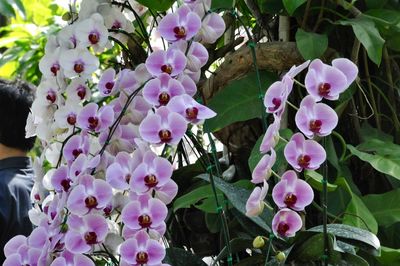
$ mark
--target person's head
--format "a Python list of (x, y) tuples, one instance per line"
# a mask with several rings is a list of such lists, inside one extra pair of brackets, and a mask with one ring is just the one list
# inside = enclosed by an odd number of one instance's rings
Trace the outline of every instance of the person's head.
[(33, 86), (19, 80), (15, 81), (11, 81), (0, 79), (0, 143), (8, 147), (18, 149), (26, 152), (33, 148), (35, 140), (34, 136), (30, 138), (25, 138), (25, 131), (26, 121), (34, 98), (35, 90)]

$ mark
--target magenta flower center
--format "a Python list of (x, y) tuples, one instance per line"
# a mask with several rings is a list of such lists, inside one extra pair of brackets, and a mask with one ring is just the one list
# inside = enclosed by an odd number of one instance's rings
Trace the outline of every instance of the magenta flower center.
[(170, 98), (170, 95), (168, 93), (164, 92), (162, 92), (159, 96), (159, 102), (161, 105), (165, 105), (169, 102)]
[(104, 208), (103, 211), (105, 216), (108, 217), (110, 216), (112, 211), (112, 207), (108, 206)]
[(61, 185), (63, 188), (66, 193), (70, 188), (72, 186), (70, 185), (70, 181), (69, 179), (65, 179), (61, 181)]
[(94, 45), (98, 43), (100, 38), (99, 39), (99, 34), (95, 32), (93, 32), (89, 34), (88, 37), (88, 38), (91, 43), (92, 44)]
[(315, 133), (319, 133), (320, 130), (322, 125), (322, 121), (320, 120), (311, 120), (309, 125), (310, 131), (314, 132)]
[(103, 93), (107, 94), (111, 93), (112, 90), (114, 86), (114, 82), (107, 82), (105, 85), (106, 91)]
[(75, 149), (72, 151), (72, 155), (76, 158), (82, 153), (83, 153), (82, 149)]
[(166, 65), (162, 65), (161, 67), (161, 71), (168, 74), (171, 74), (173, 69), (171, 65), (167, 64)]
[(127, 173), (129, 174), (125, 175), (125, 180), (128, 184), (129, 183), (131, 178), (131, 174)]
[(117, 30), (118, 29), (122, 28), (122, 26), (120, 22), (119, 21), (115, 21), (112, 26), (111, 29)]
[(269, 107), (269, 109), (268, 107), (269, 111), (273, 112), (277, 110), (280, 107), (281, 103), (281, 99), (277, 98), (273, 98), (272, 101), (272, 105), (273, 103), (274, 107)]
[(73, 125), (75, 125), (76, 121), (76, 115), (74, 114), (70, 114), (69, 116), (68, 114), (67, 120), (68, 124)]
[(186, 115), (188, 119), (197, 119), (198, 112), (198, 108), (194, 107), (190, 108), (187, 108), (185, 112), (186, 112)]
[(53, 64), (50, 69), (50, 70), (55, 76), (57, 73), (60, 69), (60, 68), (59, 64), (55, 63), (57, 64)]
[(140, 226), (143, 228), (149, 228), (151, 226), (152, 222), (152, 221), (150, 216), (145, 214), (146, 215), (142, 215), (138, 217), (138, 221)]
[(285, 197), (284, 202), (288, 208), (292, 207), (296, 204), (297, 200), (296, 194), (295, 196), (293, 193), (288, 193)]
[(298, 165), (303, 168), (307, 168), (309, 165), (311, 158), (309, 155), (300, 155), (298, 158)]
[(175, 34), (175, 37), (178, 39), (185, 38), (186, 36), (186, 32), (185, 28), (181, 26), (178, 26), (173, 29), (173, 30)]
[(86, 88), (82, 86), (79, 86), (77, 89), (77, 94), (80, 98), (82, 100), (85, 98), (86, 94)]
[(136, 262), (141, 265), (144, 264), (146, 264), (148, 261), (148, 255), (147, 253), (142, 251), (143, 252), (138, 252), (136, 256)]
[(98, 203), (96, 197), (92, 196), (88, 196), (87, 198), (86, 196), (85, 203), (85, 204), (88, 209), (91, 209), (97, 207)]
[(40, 195), (39, 194), (35, 194), (34, 197), (34, 198), (36, 201), (40, 201), (41, 199)]
[(56, 93), (53, 91), (49, 91), (47, 94), (46, 98), (49, 102), (53, 103), (55, 102), (57, 97), (56, 98)]
[(318, 92), (320, 96), (326, 96), (330, 93), (331, 85), (328, 83), (321, 83), (318, 88)]
[(149, 187), (150, 188), (155, 187), (158, 183), (157, 177), (155, 175), (151, 174), (144, 177), (144, 179), (145, 185)]
[(84, 70), (84, 65), (81, 63), (75, 63), (74, 67), (74, 71), (78, 74), (82, 73)]
[(172, 140), (172, 135), (170, 131), (168, 130), (160, 130), (159, 133), (159, 135), (161, 142), (166, 143)]
[(89, 117), (88, 119), (89, 127), (92, 131), (93, 130), (98, 126), (98, 122), (99, 122), (97, 117)]
[(84, 237), (85, 240), (88, 245), (92, 245), (97, 243), (97, 234), (94, 232), (87, 232)]
[(290, 228), (288, 224), (283, 222), (280, 222), (278, 226), (277, 231), (279, 235), (284, 236), (286, 235), (286, 233)]

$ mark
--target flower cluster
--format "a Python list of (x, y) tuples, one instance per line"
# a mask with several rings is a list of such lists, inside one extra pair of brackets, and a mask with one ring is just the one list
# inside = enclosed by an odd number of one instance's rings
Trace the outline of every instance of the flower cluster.
[[(30, 211), (30, 219), (37, 227), (29, 237), (17, 236), (8, 242), (5, 249), (6, 265), (95, 265), (89, 256), (102, 256), (115, 261), (118, 256), (122, 265), (161, 265), (166, 251), (160, 241), (166, 230), (167, 205), (176, 197), (178, 186), (171, 178), (173, 167), (170, 161), (157, 155), (154, 148), (163, 145), (177, 145), (184, 135), (189, 123), (196, 124), (216, 115), (213, 111), (193, 100), (202, 66), (208, 61), (208, 53), (202, 43), (214, 43), (224, 32), (226, 24), (218, 14), (209, 11), (211, 3), (207, 0), (186, 1), (173, 13), (165, 15), (158, 23), (158, 32), (168, 43), (166, 50), (157, 50), (150, 54), (145, 63), (137, 66), (135, 70), (109, 68), (100, 72), (98, 55), (114, 45), (114, 39), (124, 44), (133, 30), (132, 23), (118, 5), (112, 5), (111, 1), (95, 0), (83, 0), (78, 18), (54, 36), (49, 37), (44, 57), (40, 61), (40, 69), (43, 74), (27, 125), (27, 135), (38, 135), (43, 145), (43, 155), (34, 162), (37, 178), (31, 195), (36, 207)], [(52, 168), (45, 173), (44, 168), (46, 162)]]
[(275, 215), (272, 221), (272, 230), (275, 235), (281, 237), (291, 237), (302, 228), (302, 220), (298, 212), (304, 211), (304, 208), (312, 202), (314, 195), (311, 186), (303, 180), (299, 179), (296, 172), (302, 172), (302, 170), (317, 170), (326, 159), (326, 153), (323, 147), (313, 138), (328, 136), (338, 123), (338, 117), (335, 111), (327, 104), (320, 102), (322, 99), (335, 100), (339, 98), (339, 94), (348, 88), (355, 79), (358, 73), (356, 65), (349, 60), (344, 58), (332, 60), (332, 65), (324, 64), (320, 59), (315, 59), (311, 63), (308, 61), (299, 66), (294, 66), (283, 76), (282, 80), (273, 83), (266, 92), (264, 100), (266, 111), (274, 116), (274, 122), (269, 125), (260, 146), (260, 152), (265, 154), (254, 169), (252, 175), (252, 182), (256, 184), (263, 183), (262, 188), (256, 187), (249, 197), (246, 206), (247, 216), (258, 216), (263, 210), (268, 189), (267, 181), (271, 175), (276, 156), (274, 149), (280, 138), (279, 133), (281, 117), (285, 110), (288, 97), (293, 87), (294, 77), (308, 66), (308, 71), (305, 78), (305, 86), (309, 95), (303, 98), (295, 116), (296, 125), (301, 132), (295, 133), (284, 147), (284, 155), (286, 160), (295, 171), (289, 170), (282, 174), (279, 181), (272, 190), (272, 197), (279, 210)]

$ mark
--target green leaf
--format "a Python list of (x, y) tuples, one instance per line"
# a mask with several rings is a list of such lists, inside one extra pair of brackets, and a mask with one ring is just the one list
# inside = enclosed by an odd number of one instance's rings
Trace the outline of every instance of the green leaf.
[[(319, 261), (324, 254), (324, 233), (317, 233), (319, 234), (314, 234), (306, 238), (306, 240), (300, 242), (296, 241), (295, 244), (289, 254), (287, 260), (294, 260), (294, 264), (298, 263), (298, 262), (311, 264), (312, 261)], [(329, 263), (336, 264), (337, 259), (341, 259), (333, 255), (334, 242), (335, 242), (334, 236), (328, 233), (329, 253), (330, 254)], [(337, 255), (341, 254), (334, 254)]]
[[(251, 191), (234, 185), (226, 182), (220, 178), (214, 176), (214, 181), (217, 188), (224, 193), (227, 198), (232, 205), (239, 211), (243, 214), (247, 213), (245, 208), (247, 200), (251, 193)], [(251, 220), (268, 232), (271, 232), (270, 223), (271, 225), (273, 215), (271, 211), (265, 208), (262, 214), (256, 217), (249, 217), (250, 221)], [(208, 174), (204, 174), (197, 177), (209, 182), (210, 180)]]
[(328, 38), (326, 34), (318, 34), (310, 32), (306, 32), (300, 28), (299, 28), (296, 33), (295, 37), (296, 41), (296, 45), (300, 53), (305, 60), (321, 57), (326, 50), (328, 46)]
[(351, 145), (347, 145), (348, 148), (352, 154), (356, 156), (363, 161), (367, 162), (374, 168), (378, 171), (389, 175), (395, 177), (395, 178), (400, 180), (400, 158), (398, 157), (392, 157), (388, 155), (372, 154), (366, 153), (358, 150), (358, 149)]
[(308, 1), (306, 0), (284, 0), (282, 1), (285, 8), (289, 14), (291, 16), (292, 16), (296, 9), (302, 5), (306, 2)]
[(394, 25), (400, 22), (400, 12), (399, 12), (395, 10), (385, 9), (371, 9), (366, 11), (363, 15), (368, 17), (374, 20), (376, 23), (381, 24), (385, 24)]
[(220, 218), (219, 214), (207, 213), (205, 213), (205, 219), (206, 225), (208, 229), (211, 233), (216, 233), (220, 232), (221, 228), (221, 225)]
[[(322, 183), (323, 179), (323, 176), (317, 172), (310, 170), (306, 170), (304, 173), (305, 179), (313, 188), (319, 191), (323, 191), (323, 187)], [(329, 183), (327, 183), (327, 186), (328, 192), (334, 191), (337, 187), (337, 185)]]
[[(212, 198), (213, 202), (214, 200), (214, 195), (213, 193), (210, 185), (206, 185), (199, 187), (182, 196), (174, 200), (173, 208), (174, 212), (182, 208), (189, 208), (193, 205), (197, 207), (199, 207), (199, 205), (195, 205), (199, 202), (203, 201), (203, 203), (208, 198)], [(211, 212), (212, 213), (216, 213), (216, 205)], [(222, 196), (222, 192), (216, 195)], [(205, 210), (205, 208), (202, 209)], [(210, 202), (205, 202), (208, 203)]]
[[(327, 224), (327, 231), (340, 239), (345, 242), (349, 240), (358, 242), (367, 245), (375, 250), (379, 250), (380, 246), (379, 239), (375, 235), (368, 231), (355, 227), (343, 224)], [(317, 232), (323, 232), (323, 226), (321, 225), (309, 229), (308, 231)]]
[(204, 262), (203, 262), (201, 258), (190, 252), (183, 249), (173, 247), (171, 248), (166, 248), (166, 255), (163, 261), (163, 263), (167, 263), (171, 265), (178, 266), (185, 266), (189, 265), (194, 266), (206, 266), (208, 265)]
[(279, 13), (283, 10), (284, 6), (283, 5), (282, 0), (257, 0), (261, 12), (264, 13), (274, 14)]
[(11, 2), (14, 2), (20, 12), (21, 12), (23, 20), (26, 16), (26, 13), (24, 5), (22, 1), (20, 0), (11, 0)]
[(376, 258), (381, 264), (382, 265), (400, 265), (400, 249), (394, 249), (387, 247), (382, 246), (381, 249), (381, 256)]
[(366, 122), (364, 122), (361, 127), (361, 130), (360, 130), (363, 140), (367, 141), (371, 139), (379, 139), (382, 141), (389, 142), (393, 142), (393, 136), (389, 134), (387, 134), (377, 129), (372, 127)]
[(338, 22), (342, 25), (348, 25), (352, 26), (352, 28), (357, 38), (363, 45), (367, 51), (369, 57), (375, 64), (380, 65), (381, 60), (382, 56), (382, 51), (383, 45), (385, 41), (381, 36), (373, 20), (365, 17), (361, 17), (349, 20), (343, 20)]
[(153, 10), (160, 11), (165, 11), (169, 9), (175, 1), (176, 0), (137, 0), (139, 3)]
[[(242, 78), (231, 82), (217, 93), (209, 102), (208, 107), (216, 112), (217, 116), (211, 119), (206, 120), (204, 124), (204, 132), (213, 132), (221, 129), (226, 126), (239, 121), (245, 121), (254, 118), (261, 117), (261, 112), (265, 112), (264, 107), (260, 101), (258, 85), (256, 74), (257, 73), (253, 72)], [(260, 71), (260, 75), (262, 87), (263, 87), (262, 94), (264, 94), (266, 89), (275, 81), (277, 80), (277, 76), (270, 72), (264, 71)]]
[(386, 227), (400, 221), (400, 206), (399, 202), (400, 196), (400, 189), (396, 189), (382, 194), (373, 194), (365, 196), (362, 198), (365, 204), (374, 216), (380, 226)]
[(15, 17), (16, 15), (14, 10), (12, 6), (8, 1), (9, 0), (0, 0), (0, 14), (1, 14), (7, 17)]
[(369, 9), (380, 8), (384, 6), (385, 6), (388, 1), (389, 0), (378, 0), (380, 1), (374, 0), (365, 0), (366, 4), (368, 8)]
[(211, 5), (211, 9), (213, 10), (218, 9), (231, 9), (233, 6), (233, 0), (213, 0)]
[(368, 230), (373, 233), (376, 234), (378, 230), (378, 224), (374, 216), (369, 209), (359, 197), (352, 193), (352, 198), (347, 206), (343, 220), (343, 223), (349, 225)]
[(391, 142), (386, 142), (379, 139), (372, 139), (372, 138), (357, 146), (357, 149), (364, 152), (373, 152), (383, 156), (396, 157), (400, 157), (400, 145), (395, 144)]

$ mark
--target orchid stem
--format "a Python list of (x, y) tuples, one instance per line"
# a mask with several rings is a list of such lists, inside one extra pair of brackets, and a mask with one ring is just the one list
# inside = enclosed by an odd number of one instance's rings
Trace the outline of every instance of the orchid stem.
[[(322, 166), (323, 182), (322, 181), (323, 189), (322, 201), (323, 215), (323, 225), (324, 245), (324, 265), (326, 266), (328, 265), (329, 253), (329, 243), (327, 229), (327, 200), (328, 196), (327, 189), (327, 161), (325, 161)], [(327, 144), (327, 139), (325, 136), (323, 139), (323, 147), (326, 148)]]
[(289, 101), (286, 101), (288, 105), (297, 111), (300, 109)]
[(213, 158), (214, 164), (211, 163), (211, 160), (208, 159), (210, 163), (209, 176), (212, 189), (215, 198), (215, 202), (217, 206), (217, 210), (219, 215), (220, 215), (222, 226), (223, 231), (228, 254), (227, 257), (227, 261), (229, 266), (233, 266), (232, 248), (231, 250), (230, 240), (229, 229), (227, 220), (224, 209), (219, 203), (216, 187), (213, 174), (212, 166), (215, 166), (217, 175), (220, 178), (222, 173), (221, 169), (217, 156), (216, 150), (215, 143), (210, 133), (207, 133), (208, 138), (211, 146), (211, 150)]
[(271, 169), (271, 173), (279, 179), (281, 179), (281, 176)]
[(233, 15), (236, 17), (239, 22), (243, 27), (249, 40), (248, 45), (249, 49), (250, 47), (253, 62), (254, 68), (256, 72), (257, 81), (259, 92), (260, 103), (261, 111), (261, 115), (263, 131), (265, 132), (267, 127), (266, 114), (263, 99), (264, 94), (262, 90), (262, 86), (257, 61), (256, 53), (255, 46), (256, 48), (256, 43), (250, 33), (250, 32), (245, 25), (238, 14), (234, 10)]
[(303, 88), (306, 88), (305, 85), (295, 79), (292, 80), (298, 85)]

